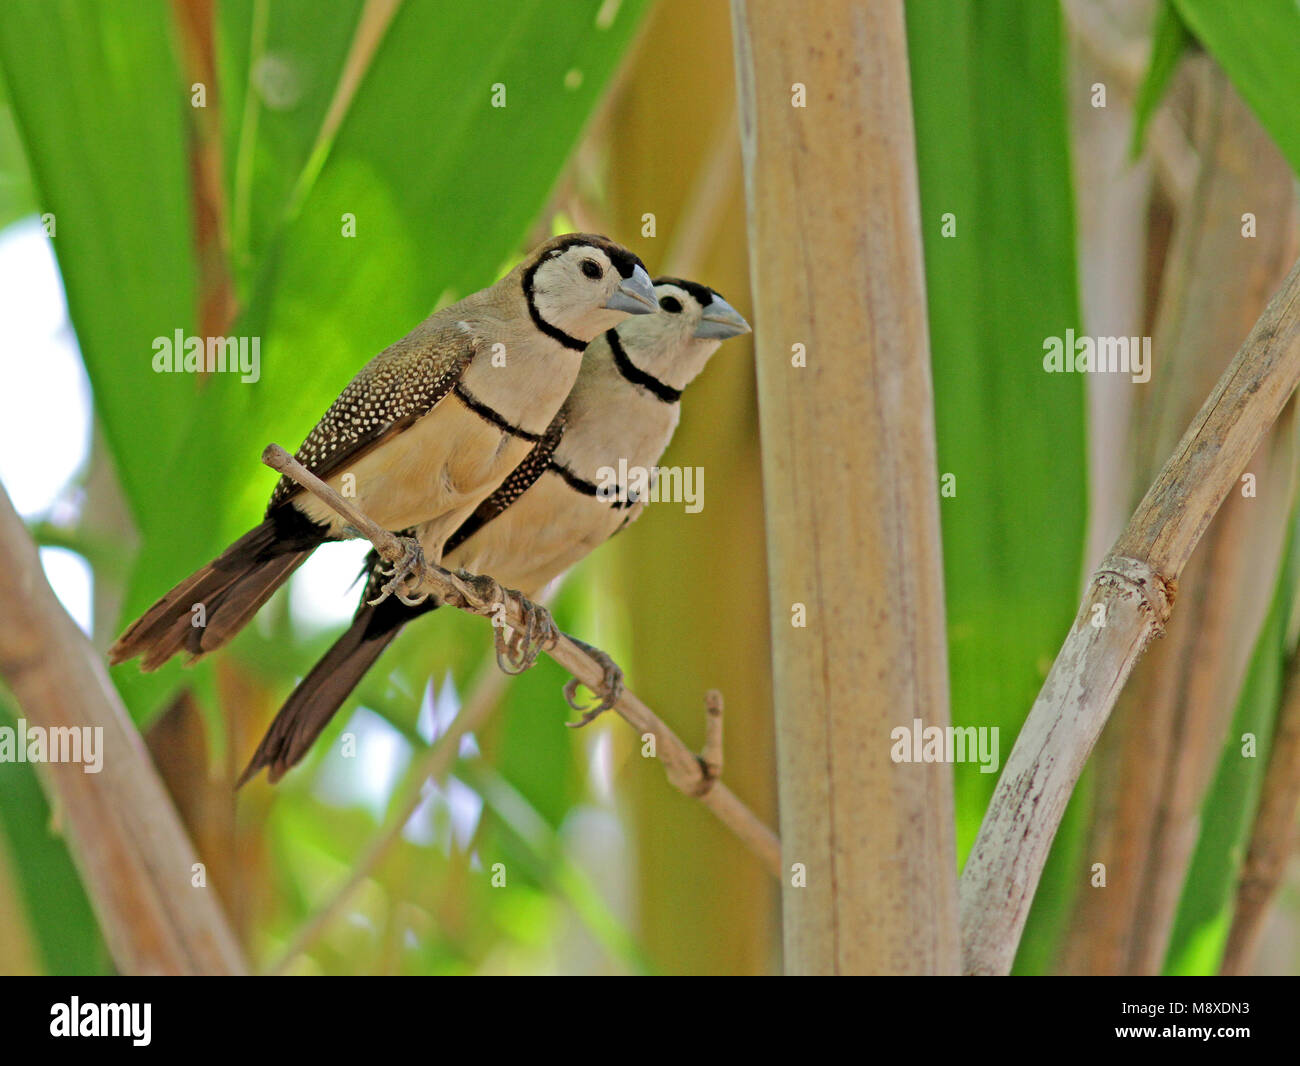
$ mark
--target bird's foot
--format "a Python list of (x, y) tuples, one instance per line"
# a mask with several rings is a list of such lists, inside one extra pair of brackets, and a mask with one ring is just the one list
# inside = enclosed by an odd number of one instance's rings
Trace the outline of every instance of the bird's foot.
[(403, 551), (402, 557), (387, 567), (381, 568), (380, 573), (390, 578), (381, 588), (380, 593), (374, 600), (368, 601), (369, 605), (377, 605), (392, 595), (408, 606), (418, 606), (430, 596), (428, 591), (413, 593), (407, 590), (418, 588), (426, 565), (426, 561), (418, 539), (411, 536), (398, 537)]
[[(532, 667), (543, 650), (553, 647), (560, 634), (549, 611), (544, 607), (534, 603), (517, 591), (504, 588), (490, 576), (469, 574), (459, 570), (457, 576), (469, 586), (480, 601), (491, 605), (491, 616), (498, 666), (507, 674), (520, 674)], [(507, 620), (507, 605), (512, 600), (523, 618), (523, 627), (517, 628)]]
[(572, 679), (565, 685), (564, 692), (566, 700), (573, 709), (584, 713), (580, 721), (565, 723), (571, 728), (580, 728), (587, 725), (602, 713), (612, 707), (624, 691), (623, 672), (608, 654), (572, 636), (567, 637), (601, 666), (603, 674), (599, 687), (592, 690), (602, 699), (594, 705), (579, 703), (577, 697), (578, 679)]

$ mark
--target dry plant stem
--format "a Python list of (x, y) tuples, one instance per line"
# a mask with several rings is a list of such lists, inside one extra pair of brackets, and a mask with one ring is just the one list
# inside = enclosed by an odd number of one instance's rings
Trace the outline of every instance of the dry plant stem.
[[(1077, 876), (1086, 878), (1092, 863), (1104, 862), (1108, 888), (1079, 893), (1062, 962), (1067, 973), (1160, 973), (1198, 830), (1201, 810), (1268, 604), (1258, 591), (1275, 585), (1291, 503), (1294, 460), (1290, 417), (1285, 413), (1248, 464), (1259, 485), (1255, 499), (1230, 492), (1179, 579), (1179, 607), (1163, 639), (1138, 664), (1114, 708), (1093, 755), (1096, 806)], [(1162, 272), (1153, 334), (1158, 373), (1141, 391), (1142, 429), (1130, 450), (1126, 486), (1114, 485), (1122, 510), (1105, 546), (1123, 529), (1132, 500), (1149, 486), (1295, 259), (1293, 178), (1289, 166), (1217, 68), (1197, 57), (1184, 63), (1173, 91), (1182, 95), (1203, 165), (1192, 200), (1176, 221)], [(1274, 221), (1253, 240), (1241, 239), (1240, 203)], [(1125, 336), (1142, 330), (1093, 326), (1102, 335)]]
[(0, 492), (0, 604), (0, 671), (30, 727), (102, 730), (102, 771), (88, 774), (81, 762), (46, 763), (41, 768), (42, 783), (69, 842), (72, 855), (117, 968), (125, 974), (240, 974), (246, 971), (240, 950), (212, 889), (192, 886), (195, 851), (97, 652), (62, 607), (43, 576), (37, 550), (5, 492)]
[(955, 973), (959, 966), (953, 800), (950, 767), (892, 761), (890, 732), (919, 720), (942, 729), (949, 724), (948, 675), (930, 359), (909, 71), (902, 0), (824, 0), (815, 17), (792, 17), (789, 0), (733, 0), (732, 9), (754, 303), (769, 580), (782, 839), (786, 862), (800, 864), (808, 880), (783, 887), (785, 965), (790, 973)]
[[(1077, 207), (1081, 310), (1088, 333), (1099, 336), (1135, 336), (1143, 333), (1145, 265), (1149, 242), (1147, 221), (1153, 183), (1150, 165), (1129, 158), (1133, 118), (1131, 101), (1124, 93), (1112, 93), (1107, 108), (1092, 107), (1093, 85), (1101, 81), (1111, 84), (1109, 71), (1072, 32), (1070, 108)], [(1099, 565), (1128, 519), (1133, 504), (1130, 441), (1136, 388), (1126, 375), (1090, 375), (1087, 383), (1088, 471), (1086, 574)], [(1070, 948), (1078, 941), (1094, 956), (1106, 946), (1079, 914), (1085, 904), (1095, 903), (1099, 909), (1112, 900), (1111, 892), (1079, 894), (1062, 958), (1075, 964)], [(1094, 789), (1094, 823), (1114, 811), (1113, 794), (1102, 788)], [(1108, 755), (1107, 734), (1103, 733), (1094, 760), (1094, 768)], [(1089, 847), (1086, 856), (1105, 855), (1111, 872), (1110, 854)], [(1196, 403), (1204, 397), (1207, 386), (1197, 393)]]
[(1297, 813), (1300, 809), (1300, 654), (1296, 654), (1291, 661), (1248, 851), (1239, 879), (1232, 923), (1220, 970), (1223, 975), (1245, 975), (1252, 972), (1271, 906), (1284, 876), (1287, 863), (1295, 848)]
[(1007, 761), (961, 879), (963, 967), (970, 974), (1008, 974), (1036, 887), (1070, 793), (1134, 663), (1168, 618), (1177, 581), (1200, 537), (1300, 381), (1300, 262), (1296, 263), (1153, 484), (1099, 571)]
[(716, 690), (710, 690), (706, 695), (706, 736), (704, 746), (699, 757), (706, 777), (715, 780), (721, 776), (723, 761), (723, 715), (724, 705), (721, 693)]
[[(698, 798), (741, 839), (774, 875), (780, 877), (780, 841), (724, 784), (708, 777), (699, 758), (635, 695), (625, 689), (611, 707), (641, 735), (654, 735), (656, 753), (671, 784), (687, 795)], [(518, 633), (526, 627), (521, 599), (492, 582), (493, 594), (482, 595), (476, 582), (425, 562), (417, 580), (408, 590), (432, 594), (445, 604), (488, 617), (503, 608), (506, 622)], [(391, 566), (403, 559), (402, 540), (376, 524), (277, 445), (269, 445), (263, 454), (263, 462), (319, 497), (349, 522)], [(562, 632), (543, 651), (589, 689), (599, 691), (604, 672), (600, 664)]]
[[(1161, 695), (1174, 703), (1154, 827), (1142, 857), (1144, 867), (1128, 968), (1133, 973), (1160, 973), (1164, 965), (1184, 885), (1200, 832), (1202, 805), (1216, 773), (1239, 695), (1271, 600), (1258, 592), (1275, 586), (1284, 550), (1294, 479), (1294, 432), (1285, 413), (1247, 466), (1257, 480), (1257, 497), (1248, 499), (1233, 491), (1211, 524), (1179, 583), (1183, 608), (1154, 657), (1180, 659), (1172, 672), (1176, 682)], [(1196, 400), (1181, 402), (1177, 387), (1161, 389), (1165, 419), (1176, 418), (1156, 456), (1163, 457), (1223, 365), (1225, 357), (1247, 332), (1296, 255), (1294, 177), (1288, 164), (1221, 72), (1189, 62), (1188, 70), (1202, 75), (1200, 90), (1217, 130), (1207, 142), (1204, 189), (1199, 182), (1196, 200), (1205, 197), (1196, 250), (1185, 260), (1187, 270), (1171, 312), (1183, 325), (1169, 329), (1163, 307), (1157, 325), (1156, 352), (1164, 335), (1176, 345), (1180, 356), (1166, 359), (1166, 373), (1196, 387)], [(1241, 240), (1239, 204), (1274, 221), (1257, 240)], [(1156, 777), (1159, 767), (1151, 764), (1142, 771)], [(1197, 372), (1198, 361), (1211, 373)]]

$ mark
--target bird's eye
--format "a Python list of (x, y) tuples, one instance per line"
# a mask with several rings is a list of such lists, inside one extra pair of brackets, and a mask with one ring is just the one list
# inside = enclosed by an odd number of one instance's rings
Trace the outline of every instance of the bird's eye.
[(602, 276), (602, 271), (600, 265), (593, 259), (587, 258), (582, 261), (581, 266), (581, 270), (586, 277), (593, 280), (599, 280)]
[(679, 313), (682, 309), (682, 305), (679, 300), (671, 296), (665, 296), (660, 298), (659, 305), (663, 310), (672, 313)]

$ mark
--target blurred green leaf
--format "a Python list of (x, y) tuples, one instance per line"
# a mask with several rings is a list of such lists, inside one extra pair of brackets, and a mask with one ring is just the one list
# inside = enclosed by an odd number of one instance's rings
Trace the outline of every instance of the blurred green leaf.
[(1147, 125), (1163, 97), (1179, 61), (1191, 40), (1186, 28), (1171, 0), (1162, 0), (1158, 8), (1152, 35), (1151, 54), (1146, 74), (1140, 87), (1134, 107), (1134, 128), (1131, 145), (1131, 154), (1134, 158), (1140, 154)]
[(1226, 4), (1219, 0), (1172, 0), (1185, 25), (1213, 55), (1296, 172), (1300, 174), (1300, 114), (1295, 105), (1295, 86), (1300, 64), (1300, 7), (1295, 0), (1255, 0), (1242, 4)]
[(129, 6), (69, 0), (54, 5), (34, 0), (15, 0), (0, 11), (0, 62), (42, 208), (55, 214), (54, 246), (67, 294), (69, 308), (104, 425), (129, 501), (143, 524), (166, 526), (172, 500), (157, 490), (159, 469), (173, 455), (193, 406), (194, 380), (151, 372), (152, 338), (194, 324), (194, 270), (183, 113), (188, 101), (181, 95), (165, 3), (153, 0)]
[[(219, 463), (196, 461), (199, 456), (238, 456), (238, 449), (200, 450), (193, 445), (193, 424), (209, 407), (196, 376), (153, 372), (154, 337), (196, 332), (196, 272), (186, 137), (189, 98), (175, 59), (168, 4), (152, 0), (129, 6), (70, 0), (56, 4), (19, 0), (0, 8), (0, 61), (42, 209), (55, 215), (53, 243), (66, 291), (69, 311), (92, 386), (95, 405), (127, 499), (143, 538), (131, 608), (143, 606), (182, 576), (181, 568), (209, 550), (213, 507), (221, 501)], [(116, 673), (133, 714), (158, 703), (175, 683), (176, 672), (146, 679), (134, 666)]]
[(4, 81), (0, 76), (0, 230), (14, 221), (36, 211), (37, 204), (21, 142), (12, 112), (4, 96)]
[(338, 84), (364, 5), (363, 0), (342, 0), (324, 5), (304, 0), (227, 0), (217, 7), (218, 68), (226, 182), (229, 191), (232, 262), (242, 296), (246, 297), (263, 256), (282, 233), (291, 194), (304, 169)]
[[(1062, 68), (1062, 33), (1058, 6), (1027, 0), (1000, 0), (974, 5), (955, 0), (913, 2), (907, 13), (926, 264), (940, 474), (955, 474), (956, 495), (941, 499), (953, 721), (959, 725), (998, 727), (1002, 765), (1069, 626), (1077, 605), (1085, 526), (1084, 381), (1077, 375), (1044, 373), (1044, 341), (1079, 326), (1069, 148)], [(1066, 859), (1078, 840), (1078, 792), (1043, 877), (1017, 967), (1032, 972), (1046, 969), (1070, 899)], [(959, 858), (964, 860), (998, 778), (971, 762), (955, 767)], [(955, 237), (941, 234), (947, 214), (954, 216)]]
[[(7, 839), (14, 872), (26, 905), (26, 919), (35, 936), (47, 974), (95, 975), (111, 972), (110, 960), (93, 913), (64, 839), (51, 829), (51, 812), (33, 767), (30, 763), (4, 762), (0, 764), (0, 827)], [(16, 718), (10, 703), (0, 698), (0, 725), (12, 726)], [(19, 920), (17, 916), (0, 915), (5, 923)]]
[[(536, 810), (500, 776), (481, 763), (461, 762), (455, 772), (482, 797), (487, 809), (507, 832), (514, 845), (510, 856), (542, 884), (559, 893), (571, 906), (587, 928), (615, 961), (634, 973), (649, 973), (653, 968), (635, 938), (614, 915), (585, 874), (564, 852), (562, 842)], [(486, 848), (482, 859), (486, 867), (499, 860)], [(509, 883), (511, 863), (506, 863), (507, 888)]]

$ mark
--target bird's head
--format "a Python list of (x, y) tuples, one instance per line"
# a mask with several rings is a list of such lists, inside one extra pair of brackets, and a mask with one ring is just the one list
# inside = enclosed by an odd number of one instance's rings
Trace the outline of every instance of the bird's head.
[(660, 277), (653, 284), (659, 314), (627, 321), (617, 328), (620, 341), (627, 355), (637, 367), (676, 389), (681, 390), (700, 373), (722, 340), (751, 332), (749, 324), (722, 296), (709, 287), (679, 278)]
[(535, 251), (523, 266), (522, 284), (533, 319), (540, 329), (571, 347), (580, 348), (630, 315), (649, 315), (657, 310), (650, 278), (638, 256), (604, 237), (588, 234), (569, 234), (551, 239)]

